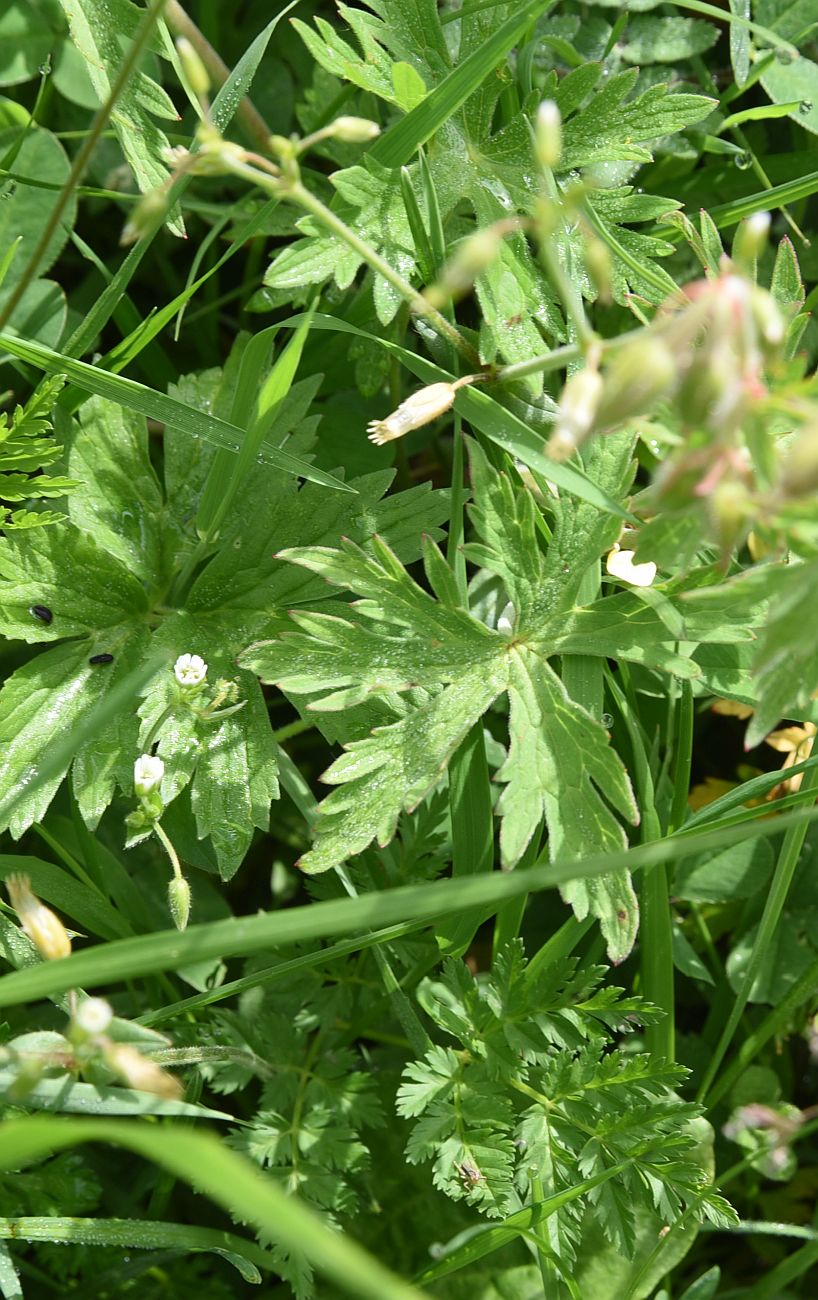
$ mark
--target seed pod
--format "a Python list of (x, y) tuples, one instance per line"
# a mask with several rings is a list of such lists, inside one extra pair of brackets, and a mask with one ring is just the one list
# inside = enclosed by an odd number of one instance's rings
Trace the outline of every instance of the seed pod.
[(156, 1063), (145, 1057), (135, 1048), (128, 1044), (115, 1042), (110, 1042), (106, 1047), (104, 1055), (106, 1063), (131, 1088), (171, 1099), (181, 1098), (183, 1090), (179, 1080)]
[(168, 892), (169, 907), (171, 915), (177, 930), (182, 931), (186, 929), (189, 917), (191, 900), (191, 891), (189, 883), (184, 876), (174, 876), (169, 883)]

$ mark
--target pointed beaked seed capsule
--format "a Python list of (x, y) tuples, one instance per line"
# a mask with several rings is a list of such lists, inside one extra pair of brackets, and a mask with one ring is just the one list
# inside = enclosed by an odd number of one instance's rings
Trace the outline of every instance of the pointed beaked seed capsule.
[(560, 111), (555, 101), (549, 99), (542, 102), (538, 108), (535, 124), (535, 136), (538, 160), (542, 166), (552, 169), (559, 163), (562, 151), (562, 135)]
[(646, 412), (675, 386), (679, 376), (677, 362), (667, 345), (657, 338), (648, 336), (615, 352), (604, 374), (604, 386), (596, 414), (595, 427), (601, 431), (613, 428), (629, 418)]
[(376, 122), (361, 117), (342, 115), (334, 120), (328, 129), (333, 138), (337, 139), (344, 143), (357, 144), (365, 143), (377, 137), (382, 130)]
[(127, 1044), (111, 1042), (106, 1047), (104, 1055), (106, 1063), (128, 1086), (136, 1090), (149, 1092), (161, 1097), (176, 1099), (182, 1097), (183, 1090), (179, 1080), (156, 1063), (145, 1057), (133, 1047)]
[(439, 382), (418, 390), (401, 403), (396, 410), (383, 420), (372, 420), (367, 427), (369, 439), (376, 445), (383, 445), (423, 426), (438, 418), (451, 408), (456, 394), (456, 385), (446, 382)]
[(174, 876), (169, 883), (168, 892), (169, 909), (177, 930), (182, 931), (186, 929), (188, 923), (191, 903), (191, 891), (190, 886), (186, 878), (182, 876)]
[(556, 424), (546, 448), (548, 455), (553, 459), (559, 461), (567, 459), (590, 433), (594, 426), (599, 402), (603, 393), (604, 381), (598, 371), (592, 367), (585, 367), (569, 377), (562, 392)]
[(162, 780), (165, 770), (165, 765), (161, 758), (148, 754), (143, 754), (136, 761), (134, 767), (134, 787), (136, 795), (140, 797), (148, 795), (158, 787)]
[(174, 673), (177, 681), (180, 685), (188, 687), (200, 685), (205, 679), (207, 674), (207, 663), (197, 654), (183, 654), (176, 659), (174, 666)]
[(210, 90), (210, 77), (201, 58), (189, 40), (183, 36), (179, 36), (175, 43), (182, 67), (190, 87), (196, 97), (201, 100), (207, 97)]
[(631, 550), (623, 550), (617, 543), (608, 554), (606, 561), (606, 569), (609, 574), (619, 580), (638, 587), (650, 587), (655, 579), (657, 571), (656, 563), (648, 562), (635, 563), (635, 552)]
[(17, 913), (22, 928), (35, 945), (43, 958), (53, 960), (69, 956), (71, 952), (71, 941), (65, 928), (54, 912), (43, 904), (31, 890), (29, 878), (23, 874), (14, 874), (7, 878), (6, 885), (11, 903)]
[(86, 997), (78, 1006), (73, 1018), (75, 1026), (85, 1034), (92, 1036), (96, 1036), (105, 1032), (110, 1025), (113, 1018), (113, 1011), (110, 1005), (106, 1000), (96, 997)]

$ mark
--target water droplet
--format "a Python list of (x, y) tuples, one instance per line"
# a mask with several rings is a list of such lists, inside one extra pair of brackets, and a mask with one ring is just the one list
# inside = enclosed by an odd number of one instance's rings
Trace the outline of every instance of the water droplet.
[(607, 729), (611, 728), (613, 724), (613, 716), (607, 712), (601, 713), (600, 721), (602, 726)]
[(742, 151), (734, 156), (734, 165), (740, 170), (746, 170), (750, 168), (752, 164), (752, 160), (750, 156), (747, 152)]
[(814, 106), (812, 100), (808, 99), (803, 99), (799, 105), (799, 112), (805, 115), (809, 115), (812, 111)]

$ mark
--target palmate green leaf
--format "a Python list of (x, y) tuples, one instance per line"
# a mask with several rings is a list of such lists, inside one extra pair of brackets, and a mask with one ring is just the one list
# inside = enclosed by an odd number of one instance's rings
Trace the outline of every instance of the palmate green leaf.
[(671, 92), (668, 86), (660, 83), (651, 87), (635, 100), (628, 99), (636, 83), (637, 71), (632, 69), (611, 77), (585, 108), (566, 122), (563, 129), (563, 151), (559, 167), (566, 170), (596, 162), (621, 161), (649, 162), (653, 158), (650, 150), (642, 144), (676, 132), (708, 116), (716, 102), (703, 96)]
[(647, 63), (674, 63), (688, 60), (709, 50), (718, 41), (719, 31), (713, 24), (701, 20), (674, 16), (661, 18), (647, 17), (636, 17), (628, 23), (621, 46), (621, 57), (626, 63), (641, 65)]
[[(750, 636), (747, 603), (735, 596), (709, 609), (685, 608), (676, 593), (647, 604), (631, 592), (603, 599), (586, 610), (573, 609), (585, 569), (614, 542), (619, 528), (611, 516), (567, 497), (555, 501), (552, 543), (540, 551), (531, 494), (491, 468), (479, 448), (471, 447), (474, 520), (482, 541), (466, 547), (467, 557), (502, 577), (510, 602), (504, 616), (508, 631), (492, 631), (461, 607), (451, 571), (433, 545), (426, 547), (426, 575), (437, 601), (413, 581), (388, 547), (376, 542), (370, 555), (355, 546), (294, 548), (285, 557), (361, 597), (351, 608), (294, 614), (295, 629), (252, 647), (240, 661), (296, 696), (307, 696), (310, 711), (338, 711), (375, 696), (397, 720), (351, 742), (323, 777), (339, 787), (320, 805), (314, 846), (301, 861), (306, 870), (322, 871), (361, 850), (374, 838), (383, 844), (392, 836), (400, 810), (414, 807), (440, 778), (450, 755), (482, 713), (504, 692), (510, 691), (512, 748), (500, 778), (508, 785), (499, 803), (503, 865), (515, 865), (544, 814), (548, 824), (552, 857), (621, 850), (626, 838), (615, 814), (636, 818), (628, 781), (601, 725), (567, 695), (546, 661), (558, 651), (628, 659), (695, 676), (703, 669), (675, 648), (681, 630), (705, 643), (729, 644)], [(599, 915), (614, 959), (622, 959), (634, 940), (637, 908), (625, 876), (569, 892), (579, 915)], [(606, 493), (621, 494), (630, 477), (630, 438), (600, 441), (593, 474)], [(589, 635), (572, 635), (588, 619)]]
[[(116, 627), (145, 613), (148, 607), (146, 593), (136, 577), (110, 553), (70, 522), (59, 529), (41, 529), (23, 535), (15, 534), (0, 540), (0, 618), (6, 635), (31, 642), (61, 639), (68, 636), (86, 635), (111, 629), (118, 647), (122, 637), (113, 633)], [(37, 605), (48, 607), (54, 617), (49, 624), (30, 612)], [(105, 645), (98, 648), (103, 651), (113, 648)]]
[[(622, 827), (608, 805), (612, 805), (628, 822), (637, 823), (640, 817), (624, 767), (608, 744), (605, 728), (569, 697), (562, 683), (547, 663), (530, 650), (521, 648), (510, 657), (509, 704), (510, 747), (507, 759), (497, 776), (506, 785), (497, 808), (502, 817), (500, 845), (503, 866), (513, 866), (521, 856), (544, 815), (549, 826), (551, 855), (571, 857), (590, 851), (615, 851), (626, 843)], [(624, 954), (631, 950), (638, 930), (639, 908), (627, 871), (600, 880), (578, 883), (562, 891), (580, 920), (590, 913), (598, 917), (610, 954)]]
[(69, 470), (82, 484), (73, 494), (69, 506), (70, 517), (79, 528), (92, 535), (105, 552), (115, 557), (150, 590), (161, 587), (167, 578), (166, 546), (161, 520), (163, 503), (159, 483), (150, 461), (146, 422), (135, 413), (94, 396), (82, 406), (69, 448)]
[[(32, 780), (42, 759), (65, 731), (75, 725), (90, 712), (110, 686), (110, 677), (105, 671), (106, 665), (92, 666), (88, 664), (88, 643), (74, 641), (42, 653), (7, 679), (0, 693), (0, 793), (23, 790)], [(17, 838), (34, 822), (41, 820), (63, 778), (68, 761), (65, 766), (28, 795), (18, 799), (10, 815), (3, 818), (3, 824)]]
[[(111, 121), (140, 190), (145, 193), (162, 185), (170, 172), (161, 151), (169, 146), (167, 138), (154, 118), (177, 121), (179, 116), (173, 103), (161, 86), (145, 72), (137, 70), (122, 90), (111, 114)], [(59, 0), (69, 25), (72, 41), (82, 58), (100, 105), (108, 99), (122, 61), (122, 39), (133, 38), (145, 13), (128, 0)], [(152, 36), (148, 47), (166, 58), (170, 57), (169, 39), (161, 26)], [(177, 234), (183, 234), (184, 227), (178, 218), (171, 224)]]
[[(36, 126), (26, 125), (25, 136), (14, 161), (14, 175), (19, 178), (12, 188), (4, 187), (4, 198), (0, 208), (0, 246), (4, 249), (15, 240), (20, 240), (14, 257), (3, 278), (3, 293), (17, 284), (47, 226), (59, 196), (59, 188), (66, 182), (71, 164), (62, 145), (52, 133)], [(62, 213), (57, 227), (52, 234), (36, 270), (42, 275), (52, 266), (65, 244), (76, 219), (76, 197), (72, 195)], [(20, 128), (0, 131), (0, 159), (19, 141)], [(43, 189), (26, 183), (28, 179), (52, 183), (55, 189)]]

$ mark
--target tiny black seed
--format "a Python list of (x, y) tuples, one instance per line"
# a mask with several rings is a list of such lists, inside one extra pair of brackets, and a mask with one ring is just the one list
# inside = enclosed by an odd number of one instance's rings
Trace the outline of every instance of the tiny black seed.
[(51, 624), (53, 620), (53, 613), (49, 608), (43, 605), (38, 604), (31, 607), (29, 612), (35, 617), (47, 624)]
[(100, 653), (89, 658), (89, 664), (94, 665), (111, 663), (114, 659), (113, 655), (109, 653)]

